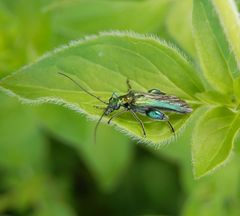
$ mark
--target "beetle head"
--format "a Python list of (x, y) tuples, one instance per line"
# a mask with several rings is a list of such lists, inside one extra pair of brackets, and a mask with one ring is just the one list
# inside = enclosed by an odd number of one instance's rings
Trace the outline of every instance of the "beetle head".
[(118, 110), (119, 109), (121, 105), (121, 101), (119, 97), (116, 93), (113, 93), (109, 100), (109, 102), (106, 110), (105, 115), (108, 115), (115, 110)]

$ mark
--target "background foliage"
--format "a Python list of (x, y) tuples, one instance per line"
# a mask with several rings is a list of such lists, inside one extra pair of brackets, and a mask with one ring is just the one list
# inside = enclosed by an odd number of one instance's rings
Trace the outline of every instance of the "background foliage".
[[(182, 133), (168, 145), (156, 150), (149, 146), (138, 144), (109, 126), (101, 125), (97, 146), (92, 145), (92, 132), (95, 124), (72, 110), (60, 106), (49, 104), (38, 106), (23, 105), (15, 98), (7, 96), (4, 92), (0, 92), (0, 215), (64, 215), (170, 215), (239, 215), (239, 140), (236, 132), (239, 127), (239, 114), (233, 111), (240, 97), (238, 62), (240, 58), (238, 40), (240, 28), (234, 16), (229, 16), (228, 1), (190, 0), (101, 1), (90, 1), (14, 0), (0, 0), (0, 78), (4, 78), (24, 65), (31, 63), (44, 53), (58, 46), (91, 34), (96, 34), (100, 31), (121, 30), (128, 30), (140, 33), (152, 33), (174, 44), (181, 53), (177, 52), (171, 47), (164, 47), (162, 42), (154, 42), (144, 38), (142, 41), (162, 48), (155, 56), (159, 56), (163, 52), (171, 53), (181, 66), (186, 64), (185, 71), (189, 71), (191, 79), (198, 74), (200, 80), (195, 91), (190, 84), (181, 87), (190, 92), (188, 97), (179, 90), (178, 95), (205, 105), (196, 110)], [(34, 89), (25, 91), (16, 87), (16, 82), (28, 84), (33, 82), (32, 77), (24, 77), (19, 73), (11, 79), (4, 79), (1, 85), (15, 91), (19, 96), (34, 95)], [(61, 78), (51, 77), (51, 71), (48, 66), (45, 77), (39, 68), (46, 66), (38, 63), (22, 70), (25, 74), (27, 69), (38, 78), (42, 85), (51, 85), (57, 79), (61, 83)], [(128, 48), (132, 43), (139, 43), (139, 38), (124, 39), (110, 36), (103, 36), (96, 39), (106, 46), (110, 43)], [(128, 75), (143, 83), (134, 87), (144, 89), (151, 88), (155, 81), (144, 82), (144, 70), (137, 77), (128, 71)], [(114, 85), (114, 79), (112, 84), (98, 83), (95, 91), (103, 89), (109, 93), (120, 83), (118, 79)], [(138, 52), (142, 51), (144, 56), (154, 62), (152, 55), (153, 49), (147, 50), (143, 44), (137, 47)], [(207, 174), (224, 162), (225, 166), (214, 173), (198, 180), (194, 180), (192, 169), (196, 178)], [(111, 51), (119, 61), (126, 62), (115, 49)], [(78, 47), (78, 53), (88, 54), (88, 50)], [(171, 63), (165, 70), (178, 71)], [(174, 93), (174, 89), (167, 86), (167, 92)], [(191, 63), (185, 63), (182, 52)], [(65, 56), (73, 53), (67, 48)], [(119, 92), (124, 92), (124, 82)], [(129, 132), (135, 128), (129, 124)], [(176, 77), (173, 83), (177, 83), (180, 78)], [(70, 68), (61, 62), (60, 66)], [(86, 107), (90, 113), (94, 109)], [(155, 140), (150, 136), (151, 141), (156, 142), (159, 138)], [(86, 99), (80, 94), (80, 100)], [(49, 58), (56, 58), (54, 53)], [(96, 70), (94, 66), (89, 72)], [(217, 77), (213, 71), (219, 72)], [(163, 82), (160, 75), (159, 82)], [(163, 59), (160, 65), (165, 63)]]

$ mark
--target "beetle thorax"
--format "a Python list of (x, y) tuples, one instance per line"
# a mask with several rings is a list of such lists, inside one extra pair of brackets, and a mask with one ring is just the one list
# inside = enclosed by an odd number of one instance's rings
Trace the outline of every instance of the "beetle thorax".
[(133, 101), (133, 97), (132, 96), (128, 94), (129, 95), (124, 95), (121, 99), (121, 105), (124, 107), (128, 108), (129, 106)]

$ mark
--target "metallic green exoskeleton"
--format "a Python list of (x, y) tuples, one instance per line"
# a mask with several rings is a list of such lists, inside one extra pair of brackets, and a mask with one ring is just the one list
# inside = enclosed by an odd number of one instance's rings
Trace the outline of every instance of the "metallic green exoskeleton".
[(157, 89), (152, 89), (147, 92), (141, 92), (132, 90), (132, 89), (128, 79), (127, 82), (128, 90), (127, 94), (121, 95), (119, 96), (115, 93), (113, 93), (108, 102), (102, 100), (85, 89), (81, 86), (74, 80), (66, 74), (60, 72), (58, 73), (62, 75), (73, 81), (76, 84), (84, 91), (90, 95), (94, 97), (106, 105), (104, 109), (103, 113), (97, 123), (95, 130), (95, 138), (96, 136), (96, 132), (99, 124), (104, 116), (107, 116), (114, 111), (123, 108), (119, 111), (112, 115), (108, 121), (109, 124), (112, 119), (126, 112), (130, 112), (135, 119), (141, 126), (143, 133), (144, 137), (146, 137), (146, 133), (145, 128), (143, 123), (136, 113), (144, 115), (154, 120), (165, 121), (169, 124), (172, 132), (174, 133), (174, 129), (169, 120), (168, 116), (163, 111), (185, 114), (192, 112), (192, 110), (186, 102), (176, 96), (171, 95), (167, 95), (167, 94)]

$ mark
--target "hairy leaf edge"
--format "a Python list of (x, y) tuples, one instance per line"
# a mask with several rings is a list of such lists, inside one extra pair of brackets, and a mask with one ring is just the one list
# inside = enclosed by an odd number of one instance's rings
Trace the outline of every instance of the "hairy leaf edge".
[[(7, 94), (8, 96), (17, 98), (22, 104), (35, 105), (47, 104), (48, 103), (62, 106), (76, 112), (84, 116), (89, 121), (95, 121), (99, 119), (99, 116), (89, 114), (78, 106), (78, 104), (71, 103), (64, 100), (60, 98), (54, 97), (42, 97), (38, 99), (34, 100), (28, 99), (21, 97), (10, 90), (2, 87), (0, 85), (0, 91), (1, 91)], [(141, 138), (133, 133), (128, 130), (130, 129), (123, 127), (125, 126), (120, 126), (116, 123), (112, 123), (111, 126), (118, 131), (126, 135), (139, 144), (143, 143), (148, 145), (152, 147), (156, 150), (160, 149), (161, 147), (169, 144), (173, 141), (177, 139), (184, 131), (189, 122), (194, 118), (194, 114), (202, 107), (198, 107), (189, 117), (177, 131), (173, 137), (173, 135), (156, 143), (150, 140)], [(107, 120), (103, 118), (102, 123), (103, 123), (107, 125)]]
[(111, 31), (104, 31), (97, 34), (95, 34), (89, 35), (79, 39), (70, 41), (69, 43), (62, 45), (50, 51), (48, 51), (34, 61), (22, 67), (18, 70), (3, 78), (0, 80), (3, 80), (8, 77), (10, 77), (17, 73), (30, 67), (36, 63), (49, 57), (56, 53), (63, 51), (68, 48), (77, 46), (82, 44), (85, 42), (92, 41), (97, 39), (100, 37), (108, 36), (127, 37), (135, 39), (144, 40), (155, 42), (177, 53), (177, 54), (185, 63), (189, 64), (195, 68), (195, 67), (189, 56), (178, 48), (177, 46), (170, 42), (165, 40), (161, 39), (155, 35), (150, 33), (146, 34), (142, 34), (132, 31), (125, 31), (113, 30)]
[[(219, 20), (223, 29), (227, 40), (231, 50), (234, 54), (235, 59), (237, 63), (238, 69), (239, 71), (240, 69), (240, 62), (238, 60), (238, 56), (239, 52), (234, 49), (231, 39), (228, 36), (228, 31), (225, 26), (225, 24), (222, 18), (221, 19), (221, 14), (218, 7), (217, 8), (217, 3), (214, 1), (212, 2), (213, 4), (216, 12), (219, 16)], [(235, 15), (236, 19), (238, 22), (236, 24), (236, 28), (240, 28), (240, 24), (238, 12), (237, 6), (234, 0), (228, 0), (230, 7), (231, 8), (234, 15)], [(239, 76), (240, 75), (236, 76), (239, 77)]]
[[(192, 167), (192, 172), (195, 180), (198, 180), (204, 177), (210, 176), (214, 174), (216, 171), (225, 166), (230, 162), (233, 157), (234, 151), (233, 152), (234, 146), (234, 142), (240, 131), (240, 128), (238, 128), (235, 132), (235, 133), (232, 139), (233, 140), (229, 155), (220, 163), (216, 166), (210, 170), (209, 170), (203, 174), (199, 176), (196, 175), (196, 170), (194, 169), (194, 165), (195, 161), (193, 157), (193, 155), (191, 152)], [(210, 109), (206, 111), (208, 112), (207, 113), (211, 111), (211, 108), (215, 107), (219, 107), (219, 105), (215, 105), (217, 106), (207, 106), (205, 107)], [(240, 114), (235, 111), (236, 110), (230, 110), (239, 115), (238, 118), (240, 117)], [(191, 139), (191, 144), (193, 144), (193, 135)], [(195, 128), (197, 127), (196, 125)], [(193, 132), (194, 134), (194, 131)]]
[[(86, 36), (78, 40), (74, 40), (65, 45), (58, 47), (51, 51), (46, 52), (46, 53), (31, 63), (24, 66), (18, 70), (5, 77), (0, 79), (0, 83), (6, 79), (13, 76), (17, 73), (30, 67), (38, 62), (51, 56), (56, 53), (63, 51), (68, 48), (77, 46), (85, 42), (95, 40), (99, 37), (110, 36), (124, 37), (128, 37), (141, 40), (145, 40), (155, 42), (175, 52), (185, 63), (189, 64), (194, 67), (193, 63), (189, 60), (191, 59), (175, 45), (159, 38), (153, 34), (141, 34), (131, 31), (124, 31), (112, 30), (114, 31), (101, 32), (98, 34)], [(63, 100), (59, 98), (51, 97), (41, 97), (35, 100), (26, 99), (19, 96), (10, 90), (0, 86), (0, 90), (13, 97), (17, 97), (23, 104), (27, 104), (38, 105), (46, 103), (50, 103), (63, 106), (84, 115), (88, 120), (95, 121), (100, 117), (90, 115), (79, 107), (77, 104), (70, 103)], [(153, 142), (149, 140), (143, 139), (132, 133), (129, 130), (119, 126), (116, 123), (112, 124), (114, 128), (123, 133), (127, 135), (132, 139), (140, 143), (144, 143), (153, 146), (158, 149), (162, 146), (170, 143), (177, 138), (179, 134), (181, 134), (189, 120), (192, 119), (192, 115), (197, 111), (195, 110), (178, 130), (175, 136), (171, 136), (163, 140), (158, 143)], [(106, 123), (105, 119), (102, 123)], [(201, 82), (201, 78), (199, 77), (199, 78)]]

